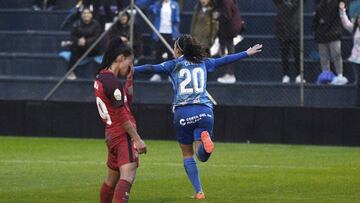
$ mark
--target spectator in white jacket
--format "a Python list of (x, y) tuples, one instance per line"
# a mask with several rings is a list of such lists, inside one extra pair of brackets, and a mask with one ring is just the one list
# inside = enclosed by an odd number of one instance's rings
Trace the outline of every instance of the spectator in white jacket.
[(352, 50), (351, 55), (348, 60), (352, 62), (358, 66), (359, 69), (360, 67), (360, 14), (356, 17), (354, 23), (350, 21), (349, 17), (347, 16), (346, 11), (345, 3), (342, 2), (339, 4), (340, 16), (343, 27), (353, 35), (353, 46)]

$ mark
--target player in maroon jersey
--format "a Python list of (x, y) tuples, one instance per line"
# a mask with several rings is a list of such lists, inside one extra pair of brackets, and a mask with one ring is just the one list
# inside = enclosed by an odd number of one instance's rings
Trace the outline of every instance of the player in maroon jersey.
[[(128, 202), (130, 190), (133, 183), (138, 165), (138, 154), (146, 153), (146, 146), (137, 132), (135, 120), (130, 110), (129, 104), (131, 103), (133, 90), (132, 85), (132, 79), (133, 73), (131, 70), (133, 58), (132, 51), (129, 47), (122, 42), (120, 37), (111, 41), (108, 48), (105, 53), (99, 72), (94, 83), (96, 102), (100, 116), (106, 125), (105, 134), (105, 138), (108, 149), (108, 158), (107, 162), (108, 170), (108, 175), (101, 188), (100, 195), (100, 203), (111, 203), (114, 196), (115, 203), (119, 203)], [(122, 84), (118, 76), (127, 78), (125, 88)]]

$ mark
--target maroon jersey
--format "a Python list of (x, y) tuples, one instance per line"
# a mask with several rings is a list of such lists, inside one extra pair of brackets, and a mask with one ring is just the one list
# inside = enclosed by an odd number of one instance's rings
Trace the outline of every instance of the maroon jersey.
[(127, 136), (125, 129), (122, 126), (125, 122), (130, 121), (136, 129), (135, 120), (131, 112), (129, 103), (131, 102), (132, 95), (127, 95), (126, 87), (123, 86), (121, 81), (109, 70), (102, 70), (97, 76), (94, 85), (96, 100), (97, 107), (101, 118), (106, 125), (106, 132), (107, 136), (113, 136), (118, 137), (118, 136), (126, 138)]

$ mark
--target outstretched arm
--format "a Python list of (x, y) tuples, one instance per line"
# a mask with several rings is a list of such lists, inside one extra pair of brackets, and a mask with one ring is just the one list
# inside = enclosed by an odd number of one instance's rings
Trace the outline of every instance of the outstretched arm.
[(139, 66), (135, 66), (134, 69), (134, 73), (171, 73), (172, 69), (173, 69), (175, 64), (173, 60), (169, 61), (167, 61), (160, 64), (154, 65), (148, 64)]
[(262, 51), (261, 48), (262, 50), (263, 45), (257, 44), (255, 46), (251, 47), (246, 51), (241, 52), (233, 54), (228, 55), (220, 58), (215, 59), (211, 58), (205, 62), (207, 67), (208, 71), (212, 72), (215, 68), (232, 63), (236, 61), (253, 55)]
[(134, 73), (159, 73), (163, 72), (163, 68), (160, 64), (156, 65), (146, 64), (145, 65), (137, 66), (134, 67)]

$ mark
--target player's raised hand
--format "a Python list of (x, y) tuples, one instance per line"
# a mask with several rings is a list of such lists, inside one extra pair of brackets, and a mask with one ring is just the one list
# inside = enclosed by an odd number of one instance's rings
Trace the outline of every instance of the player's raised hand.
[(246, 52), (248, 55), (249, 56), (253, 55), (262, 51), (262, 49), (263, 45), (261, 44), (258, 44), (254, 45), (255, 46), (249, 48)]
[(339, 5), (339, 9), (342, 11), (346, 11), (345, 3), (344, 2), (340, 2)]
[(146, 145), (142, 139), (137, 139), (139, 140), (135, 140), (133, 141), (136, 149), (139, 154), (144, 154), (142, 153), (146, 154), (147, 150)]

